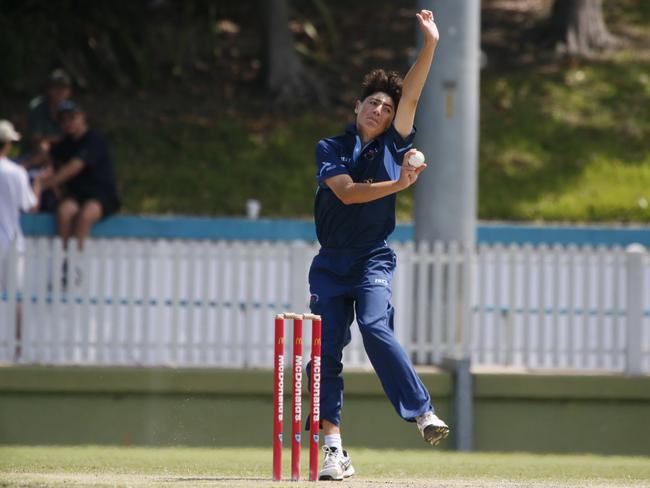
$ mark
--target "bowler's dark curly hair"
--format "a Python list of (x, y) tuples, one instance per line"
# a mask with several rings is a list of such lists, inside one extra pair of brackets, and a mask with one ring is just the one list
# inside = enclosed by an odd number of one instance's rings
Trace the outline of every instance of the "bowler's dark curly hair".
[(362, 101), (374, 93), (379, 92), (383, 92), (389, 95), (392, 99), (396, 108), (399, 103), (401, 97), (403, 81), (400, 75), (394, 71), (386, 71), (382, 69), (375, 69), (365, 75), (361, 86), (363, 90), (361, 99)]

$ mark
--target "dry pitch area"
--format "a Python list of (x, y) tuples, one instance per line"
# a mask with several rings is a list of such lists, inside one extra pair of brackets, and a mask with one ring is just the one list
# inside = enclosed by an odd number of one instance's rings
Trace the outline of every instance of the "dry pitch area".
[[(275, 487), (312, 487), (310, 482), (288, 482), (274, 483), (270, 481), (270, 450), (254, 449), (130, 448), (89, 446), (85, 447), (0, 447), (0, 487), (116, 486), (121, 487)], [(422, 450), (398, 451), (352, 449), (351, 454), (358, 475), (334, 486), (364, 487), (445, 488), (476, 487), (498, 488), (541, 487), (650, 487), (650, 458), (640, 457), (472, 453), (467, 454)], [(303, 456), (303, 473), (307, 473), (306, 450)]]
[[(272, 482), (265, 478), (253, 478), (245, 479), (210, 477), (165, 477), (138, 475), (90, 475), (66, 473), (34, 474), (8, 473), (8, 479), (0, 479), (0, 486), (5, 487), (149, 487), (211, 487), (302, 488), (313, 487), (314, 483), (303, 481), (297, 483), (289, 481)], [(337, 486), (366, 488), (370, 487), (431, 488), (530, 488), (623, 487), (650, 486), (645, 484), (618, 482), (600, 482), (588, 481), (575, 483), (555, 482), (494, 480), (458, 480), (436, 479), (424, 480), (406, 479), (402, 480), (366, 479), (347, 479), (342, 482), (318, 482), (321, 484)]]

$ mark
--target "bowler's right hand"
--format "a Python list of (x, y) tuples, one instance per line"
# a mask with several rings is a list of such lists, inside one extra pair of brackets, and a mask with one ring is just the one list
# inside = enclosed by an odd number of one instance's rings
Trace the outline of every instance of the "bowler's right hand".
[(408, 163), (409, 158), (417, 151), (414, 147), (405, 153), (402, 163), (401, 168), (400, 177), (398, 181), (400, 185), (402, 190), (407, 188), (416, 182), (419, 175), (428, 165), (424, 162), (419, 168), (415, 168)]

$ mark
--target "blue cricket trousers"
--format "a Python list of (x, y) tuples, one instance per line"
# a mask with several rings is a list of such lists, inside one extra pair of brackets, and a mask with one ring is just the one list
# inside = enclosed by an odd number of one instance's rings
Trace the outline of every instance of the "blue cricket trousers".
[(393, 330), (394, 310), (390, 303), (391, 293), (391, 282), (396, 263), (395, 253), (384, 243), (369, 248), (345, 250), (323, 248), (313, 260), (309, 274), (309, 280), (311, 296), (310, 304), (311, 312), (322, 316), (321, 418), (340, 426), (340, 414), (343, 401), (342, 350), (351, 340), (350, 328), (355, 316), (362, 336), (366, 352), (390, 401), (399, 415), (404, 419), (410, 421), (432, 408), (429, 394), (414, 370), (411, 361), (395, 338)]

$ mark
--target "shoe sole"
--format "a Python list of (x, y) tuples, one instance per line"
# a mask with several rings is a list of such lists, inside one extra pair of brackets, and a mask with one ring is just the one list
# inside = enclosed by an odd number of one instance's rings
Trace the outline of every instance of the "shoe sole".
[(449, 433), (449, 426), (438, 426), (428, 425), (424, 430), (423, 436), (425, 441), (430, 444), (434, 446), (438, 445), (441, 441), (447, 437)]
[(319, 475), (319, 481), (342, 481), (342, 480), (350, 477), (355, 474), (355, 470), (351, 465), (342, 475), (339, 479), (339, 477), (335, 477), (332, 475), (327, 474), (321, 475)]

